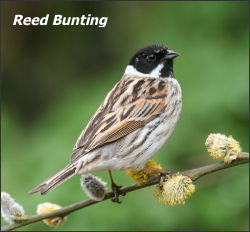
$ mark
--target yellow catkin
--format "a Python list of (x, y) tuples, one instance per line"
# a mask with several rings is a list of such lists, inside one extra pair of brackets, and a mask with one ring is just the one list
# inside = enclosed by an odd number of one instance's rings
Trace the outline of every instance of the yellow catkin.
[(163, 182), (161, 186), (158, 185), (155, 190), (154, 196), (158, 199), (158, 201), (165, 204), (170, 206), (174, 206), (180, 204), (185, 204), (185, 200), (192, 195), (195, 191), (195, 185), (192, 184), (192, 180), (188, 177), (180, 174), (176, 174), (175, 176), (169, 177)]
[[(146, 169), (143, 169), (139, 171), (134, 170), (130, 169), (126, 169), (128, 170), (125, 170), (126, 174), (132, 178), (135, 182), (140, 183), (144, 183), (148, 181), (150, 177), (151, 176), (156, 173), (155, 171)], [(146, 164), (145, 167), (149, 167), (157, 169), (162, 169), (162, 167), (153, 160), (149, 160)]]
[(237, 159), (238, 155), (241, 151), (241, 148), (239, 142), (235, 140), (232, 136), (228, 136), (228, 137), (222, 134), (217, 133), (215, 134), (210, 134), (206, 140), (205, 145), (207, 149), (207, 150), (213, 158), (221, 159), (222, 160), (226, 163), (230, 163), (234, 160)]
[[(56, 204), (50, 203), (42, 203), (37, 206), (37, 214), (41, 214), (50, 212), (61, 208), (62, 207)], [(47, 218), (42, 221), (49, 226), (54, 227), (58, 227), (62, 225), (67, 219), (67, 218), (65, 215), (64, 217), (60, 216), (55, 216), (57, 217)]]

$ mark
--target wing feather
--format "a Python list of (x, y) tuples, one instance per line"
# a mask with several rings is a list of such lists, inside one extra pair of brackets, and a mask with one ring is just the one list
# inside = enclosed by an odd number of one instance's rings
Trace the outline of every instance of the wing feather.
[(158, 78), (148, 78), (128, 77), (122, 79), (110, 92), (89, 123), (78, 139), (74, 147), (71, 159), (73, 161), (90, 151), (105, 144), (113, 142), (127, 135), (140, 128), (159, 115), (164, 111), (167, 104), (167, 89), (168, 87), (166, 82)]

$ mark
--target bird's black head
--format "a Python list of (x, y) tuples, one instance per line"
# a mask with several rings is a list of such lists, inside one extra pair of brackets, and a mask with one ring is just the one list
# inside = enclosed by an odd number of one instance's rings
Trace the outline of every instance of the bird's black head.
[(139, 75), (143, 76), (162, 77), (167, 77), (172, 76), (173, 72), (173, 59), (178, 56), (179, 56), (179, 54), (169, 49), (165, 46), (159, 45), (151, 45), (153, 46), (148, 46), (143, 48), (137, 52), (135, 54), (130, 61), (130, 62), (125, 71), (125, 74)]

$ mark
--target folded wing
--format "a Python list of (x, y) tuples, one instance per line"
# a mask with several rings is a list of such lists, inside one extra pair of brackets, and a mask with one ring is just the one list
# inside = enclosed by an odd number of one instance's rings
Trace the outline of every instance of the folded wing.
[(167, 105), (168, 87), (166, 82), (159, 78), (150, 78), (126, 77), (121, 80), (110, 92), (105, 99), (103, 103), (99, 108), (83, 132), (78, 139), (74, 147), (71, 161), (75, 161), (80, 157), (90, 151), (105, 144), (113, 142), (125, 136), (142, 127), (150, 121), (162, 113)]

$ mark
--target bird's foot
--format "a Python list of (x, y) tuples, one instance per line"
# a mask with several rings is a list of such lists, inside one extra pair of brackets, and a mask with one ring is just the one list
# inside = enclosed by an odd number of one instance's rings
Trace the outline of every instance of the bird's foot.
[(123, 196), (127, 193), (121, 193), (120, 188), (123, 186), (117, 185), (113, 182), (111, 186), (112, 188), (113, 194), (114, 192), (114, 198), (113, 196), (112, 201), (120, 204), (121, 202), (119, 198), (119, 195), (123, 195)]
[(144, 169), (150, 170), (155, 173), (160, 175), (160, 179), (159, 186), (162, 187), (164, 180), (165, 182), (166, 176), (167, 176), (171, 177), (174, 173), (168, 170), (161, 169), (150, 167), (145, 167)]
[(109, 174), (111, 182), (111, 187), (114, 194), (114, 199), (113, 197), (112, 201), (117, 203), (121, 203), (121, 201), (119, 199), (119, 195), (121, 195), (125, 196), (126, 193), (125, 192), (123, 193), (122, 194), (120, 190), (122, 186), (115, 184), (114, 180), (113, 179), (111, 170), (109, 170)]
[(173, 173), (171, 171), (162, 169), (155, 168), (147, 166), (148, 167), (144, 167), (144, 169), (146, 169), (159, 174), (163, 176), (166, 175), (164, 176), (169, 175), (171, 176)]

